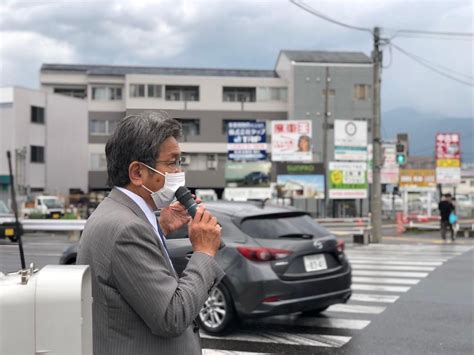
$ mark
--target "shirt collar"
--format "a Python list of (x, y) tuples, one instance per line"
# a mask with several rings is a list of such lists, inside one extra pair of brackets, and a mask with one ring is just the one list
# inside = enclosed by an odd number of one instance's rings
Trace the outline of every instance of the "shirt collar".
[(142, 197), (127, 189), (122, 187), (115, 187), (119, 190), (124, 193), (129, 197), (142, 209), (145, 214), (145, 215), (155, 230), (157, 234), (159, 234), (158, 230), (157, 221), (157, 217)]

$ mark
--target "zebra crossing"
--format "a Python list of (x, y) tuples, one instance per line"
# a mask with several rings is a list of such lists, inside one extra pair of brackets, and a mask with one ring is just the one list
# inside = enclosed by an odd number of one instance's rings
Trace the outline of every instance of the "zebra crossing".
[(270, 317), (244, 323), (242, 327), (228, 335), (221, 337), (217, 337), (201, 332), (204, 348), (203, 355), (226, 354), (269, 354), (270, 349), (286, 349), (285, 352), (300, 351), (311, 352), (331, 348), (335, 350), (344, 346), (356, 335), (370, 325), (371, 321), (384, 312), (386, 308), (398, 301), (407, 292), (421, 282), (446, 261), (469, 250), (470, 246), (448, 245), (393, 245), (372, 244), (364, 246), (356, 246), (345, 250), (352, 267), (352, 285), (353, 295), (347, 304), (333, 305), (319, 315), (310, 317), (298, 314)]

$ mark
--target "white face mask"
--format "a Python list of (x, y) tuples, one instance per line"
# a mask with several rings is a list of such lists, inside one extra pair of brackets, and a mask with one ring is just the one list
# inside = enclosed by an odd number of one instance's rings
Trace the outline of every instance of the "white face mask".
[(141, 186), (151, 193), (151, 196), (158, 210), (159, 209), (166, 208), (173, 202), (175, 198), (175, 194), (178, 188), (185, 185), (185, 172), (173, 173), (166, 173), (164, 174), (157, 170), (143, 163), (141, 163), (151, 170), (165, 177), (165, 182), (163, 187), (159, 190), (154, 192), (147, 188), (147, 187), (143, 185)]

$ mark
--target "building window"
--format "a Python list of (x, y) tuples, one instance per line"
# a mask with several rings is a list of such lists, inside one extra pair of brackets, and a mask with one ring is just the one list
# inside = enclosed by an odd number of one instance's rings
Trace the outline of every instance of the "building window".
[(90, 166), (92, 171), (103, 171), (107, 170), (106, 157), (107, 156), (103, 153), (91, 153), (90, 158)]
[(198, 119), (176, 119), (177, 121), (181, 123), (182, 127), (183, 135), (185, 139), (190, 136), (196, 136), (200, 135), (200, 120)]
[(162, 96), (162, 85), (156, 85), (148, 84), (147, 86), (148, 92), (148, 94), (147, 92), (149, 98), (161, 98)]
[(87, 97), (87, 93), (86, 88), (54, 88), (54, 93), (83, 99)]
[(223, 102), (256, 102), (256, 87), (223, 87)]
[(199, 86), (168, 86), (168, 84), (165, 88), (165, 96), (167, 101), (199, 101)]
[(354, 99), (357, 100), (368, 100), (370, 96), (370, 90), (371, 86), (366, 84), (355, 84), (354, 87)]
[(279, 101), (286, 102), (287, 100), (287, 88), (283, 87), (259, 87), (257, 93), (257, 101), (259, 102), (272, 101)]
[(93, 87), (92, 88), (92, 100), (103, 101), (111, 101), (122, 100), (122, 88), (120, 87), (97, 86), (95, 86)]
[(136, 97), (134, 98), (141, 97), (145, 97), (145, 85), (143, 84), (130, 84), (130, 97)]
[(207, 169), (212, 170), (217, 170), (218, 164), (217, 154), (207, 154), (207, 159), (206, 157), (207, 165)]
[(91, 135), (108, 135), (112, 134), (115, 130), (118, 122), (115, 120), (90, 120), (89, 131)]
[(40, 146), (32, 146), (34, 145), (30, 146), (31, 150), (31, 163), (43, 163), (45, 162), (44, 153), (44, 147)]
[(31, 122), (34, 123), (44, 124), (45, 120), (44, 115), (44, 108), (35, 106), (31, 106)]
[[(328, 92), (328, 96), (335, 96), (335, 89), (329, 89)], [(323, 89), (322, 92), (322, 96), (326, 96), (326, 89)]]

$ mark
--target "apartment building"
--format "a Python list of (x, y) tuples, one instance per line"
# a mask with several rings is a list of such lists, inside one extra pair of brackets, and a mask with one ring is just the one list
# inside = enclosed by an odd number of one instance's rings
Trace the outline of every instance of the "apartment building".
[(88, 191), (88, 146), (87, 142), (88, 118), (88, 106), (83, 100), (35, 90), (18, 87), (0, 88), (0, 198), (5, 201), (9, 199), (9, 172), (6, 152), (11, 151), (12, 161), (18, 193), (22, 195), (33, 193), (69, 194), (71, 190), (79, 190)]
[[(106, 167), (104, 145), (120, 119), (129, 114), (144, 110), (163, 109), (183, 124), (184, 137), (181, 145), (186, 161), (187, 183), (191, 188), (215, 188), (220, 192), (225, 186), (224, 172), (227, 159), (227, 125), (229, 121), (242, 120), (266, 121), (269, 134), (271, 120), (304, 119), (313, 120), (313, 162), (323, 162), (323, 142), (326, 134), (329, 160), (334, 157), (334, 119), (356, 119), (370, 122), (372, 115), (371, 89), (372, 83), (372, 68), (371, 59), (363, 53), (350, 52), (294, 51), (280, 51), (274, 68), (268, 70), (215, 69), (88, 65), (43, 64), (40, 74), (41, 87), (48, 92), (82, 98), (88, 104), (88, 145), (89, 167), (88, 185), (90, 190), (101, 190), (106, 188)], [(327, 125), (323, 127), (325, 110), (330, 113)]]

